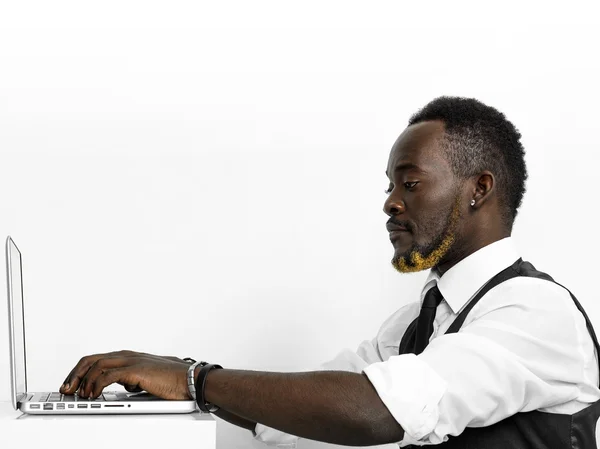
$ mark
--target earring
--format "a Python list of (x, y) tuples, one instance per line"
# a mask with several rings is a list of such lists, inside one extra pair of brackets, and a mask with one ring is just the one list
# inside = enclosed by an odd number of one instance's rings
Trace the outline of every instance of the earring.
[(470, 203), (471, 206), (474, 206), (475, 205), (475, 201), (473, 198)]

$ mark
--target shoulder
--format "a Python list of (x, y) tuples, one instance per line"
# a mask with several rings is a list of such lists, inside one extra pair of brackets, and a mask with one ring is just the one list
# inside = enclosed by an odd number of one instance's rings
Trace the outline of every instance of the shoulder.
[(585, 320), (582, 314), (578, 309), (567, 289), (549, 280), (524, 276), (520, 276), (508, 280), (491, 289), (474, 307), (463, 324), (465, 328), (470, 324), (487, 327), (519, 329), (519, 333), (524, 334), (550, 342), (559, 339), (573, 343), (578, 342), (587, 333)]
[(531, 308), (537, 310), (541, 309), (559, 311), (576, 307), (572, 298), (569, 292), (566, 288), (551, 281), (543, 279), (525, 276), (519, 276), (503, 282), (491, 289), (480, 301), (492, 307), (520, 306), (526, 309)]

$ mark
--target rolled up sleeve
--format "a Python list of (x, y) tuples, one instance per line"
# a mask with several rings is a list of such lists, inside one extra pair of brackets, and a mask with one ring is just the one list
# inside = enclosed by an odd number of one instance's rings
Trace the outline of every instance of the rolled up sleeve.
[[(465, 325), (458, 333), (446, 334), (433, 339), (420, 355), (408, 354), (392, 356), (388, 360), (370, 365), (364, 371), (389, 411), (405, 431), (404, 439), (399, 443), (400, 447), (407, 445), (439, 444), (462, 433), (466, 427), (487, 427), (517, 413), (530, 411), (565, 403), (578, 397), (579, 391), (577, 384), (583, 377), (583, 359), (576, 349), (579, 343), (574, 321), (578, 318), (570, 300), (552, 287), (536, 285), (524, 292), (525, 297), (518, 305), (497, 303), (497, 307)], [(485, 300), (494, 301), (493, 297)]]
[(376, 390), (382, 401), (396, 420), (402, 427), (406, 434), (410, 435), (415, 442), (429, 435), (438, 423), (439, 417), (439, 403), (447, 388), (447, 382), (440, 376), (426, 363), (413, 354), (404, 354), (391, 357), (388, 361), (369, 365), (364, 371)]

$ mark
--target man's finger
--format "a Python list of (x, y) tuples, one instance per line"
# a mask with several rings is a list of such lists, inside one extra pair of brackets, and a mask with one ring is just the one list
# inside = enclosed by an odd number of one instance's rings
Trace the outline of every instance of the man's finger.
[(98, 377), (108, 370), (112, 369), (125, 367), (131, 365), (136, 359), (132, 358), (114, 356), (112, 357), (107, 357), (101, 358), (91, 365), (81, 382), (79, 395), (83, 397), (88, 397), (97, 381)]
[(120, 357), (129, 356), (135, 354), (131, 351), (125, 351), (97, 354), (82, 357), (66, 378), (64, 383), (59, 389), (60, 392), (64, 394), (74, 394), (80, 386), (82, 380), (91, 366), (98, 360), (102, 358), (115, 357)]
[(89, 398), (97, 398), (102, 392), (104, 388), (113, 383), (124, 383), (132, 385), (137, 385), (137, 380), (132, 370), (128, 367), (106, 369), (100, 374), (96, 378), (93, 386), (88, 385), (86, 388), (90, 388)]
[(90, 366), (97, 360), (105, 354), (97, 354), (95, 355), (85, 356), (81, 358), (74, 368), (71, 371), (60, 388), (59, 391), (64, 394), (73, 394), (77, 389), (82, 379), (87, 372)]
[(120, 384), (123, 385), (126, 391), (133, 393), (142, 392), (143, 390), (142, 388), (137, 385), (124, 384)]

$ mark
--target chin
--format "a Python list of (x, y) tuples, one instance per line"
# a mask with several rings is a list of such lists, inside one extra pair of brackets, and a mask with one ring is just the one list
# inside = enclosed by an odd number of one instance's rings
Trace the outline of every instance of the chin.
[(400, 258), (402, 259), (392, 261), (392, 264), (397, 271), (401, 273), (413, 273), (423, 271), (433, 267), (429, 265), (417, 262), (416, 264), (411, 264), (407, 263), (406, 258)]
[(398, 272), (403, 273), (409, 273), (421, 271), (425, 269), (420, 263), (415, 263), (415, 258), (413, 253), (411, 262), (411, 251), (397, 251), (393, 258), (391, 262), (394, 267)]
[(396, 247), (396, 251), (392, 263), (396, 270), (402, 273), (418, 272), (433, 268), (439, 265), (447, 256), (454, 242), (455, 238), (454, 234), (449, 233), (440, 244), (435, 246), (433, 250), (429, 250), (419, 251), (418, 246), (414, 245), (409, 249), (402, 251), (400, 247)]

